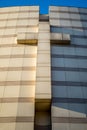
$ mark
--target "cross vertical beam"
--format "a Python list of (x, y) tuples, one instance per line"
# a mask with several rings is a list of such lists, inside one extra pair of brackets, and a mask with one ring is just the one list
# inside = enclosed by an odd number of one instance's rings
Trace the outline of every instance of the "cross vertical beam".
[(36, 76), (36, 80), (35, 97), (35, 111), (36, 109), (35, 118), (35, 130), (43, 129), (50, 130), (51, 126), (50, 127), (51, 123), (51, 64), (50, 51), (51, 53), (50, 48), (50, 27), (49, 22), (39, 22), (38, 40), (37, 55), (37, 59)]
[(35, 96), (36, 100), (41, 99), (49, 99), (50, 101), (51, 97), (51, 67), (50, 52), (50, 27), (48, 22), (40, 22), (39, 25), (38, 40), (37, 55), (37, 62), (36, 77), (36, 85)]

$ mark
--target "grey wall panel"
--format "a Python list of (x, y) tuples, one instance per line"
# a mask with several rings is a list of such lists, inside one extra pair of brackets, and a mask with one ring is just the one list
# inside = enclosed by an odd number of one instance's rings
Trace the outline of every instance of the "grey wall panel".
[(52, 71), (52, 80), (55, 81), (65, 81), (65, 72), (61, 71)]
[(83, 98), (82, 87), (78, 86), (79, 87), (75, 86), (74, 87), (72, 86), (67, 86), (68, 96), (68, 98)]
[(72, 21), (71, 24), (72, 22), (72, 27), (82, 27), (82, 22), (78, 21)]
[(66, 27), (68, 28), (64, 27), (59, 27), (51, 26), (50, 28), (51, 32), (56, 33), (62, 33), (69, 34), (73, 34), (72, 29), (71, 27)]
[(51, 51), (52, 54), (63, 54), (63, 47), (52, 46)]
[(80, 80), (82, 82), (87, 82), (87, 72), (79, 72)]
[(80, 82), (79, 75), (79, 73), (77, 72), (66, 72), (66, 81), (69, 81)]
[(87, 104), (85, 104), (85, 112), (87, 118)]
[(64, 62), (65, 67), (69, 67), (78, 68), (78, 63), (77, 60), (79, 59), (72, 59), (68, 58), (70, 59), (66, 58), (65, 57)]
[(51, 65), (55, 67), (64, 67), (64, 58), (52, 58), (51, 61), (52, 62)]
[(83, 87), (82, 88), (83, 98), (87, 99), (87, 86)]
[(59, 13), (60, 17), (61, 18), (65, 18), (70, 19), (70, 14), (68, 13)]
[(87, 48), (76, 48), (76, 55), (85, 56), (87, 56)]
[(67, 86), (52, 86), (52, 91), (53, 97), (67, 97)]
[(75, 48), (73, 47), (67, 46), (69, 47), (61, 46), (52, 46), (51, 49), (51, 53), (54, 54), (58, 54), (71, 55), (75, 55)]
[(62, 26), (72, 27), (71, 21), (69, 20), (60, 20), (60, 26), (61, 26), (64, 27)]
[(65, 54), (68, 55), (75, 55), (75, 48), (73, 47), (68, 47), (70, 46), (62, 48), (64, 49), (64, 56)]
[(64, 98), (87, 98), (87, 91), (85, 90), (87, 90), (84, 86), (84, 91), (83, 88), (80, 86), (77, 87), (77, 86), (72, 87), (74, 86), (57, 86), (53, 85), (52, 88), (52, 93), (53, 97), (57, 97), (61, 98), (59, 97)]
[(87, 13), (87, 9), (85, 8), (79, 8), (79, 12), (82, 13)]
[(80, 14), (77, 14), (73, 13), (75, 14), (70, 13), (70, 16), (71, 20), (76, 19), (76, 20), (80, 20)]
[(87, 40), (84, 38), (71, 38), (71, 44), (78, 45), (87, 45)]
[[(83, 21), (82, 24), (83, 28), (87, 28), (87, 23), (87, 19), (85, 19), (86, 21)], [(85, 16), (84, 16), (85, 18), (87, 17)]]
[[(62, 31), (63, 33), (73, 35), (72, 27), (66, 27), (68, 28), (62, 27)], [(71, 24), (71, 23), (70, 22), (70, 24)]]
[(60, 18), (60, 14), (55, 12), (51, 12), (50, 15), (51, 18)]
[(62, 28), (58, 27), (51, 26), (50, 29), (51, 32), (56, 33), (63, 33), (63, 32)]
[[(84, 36), (84, 32), (83, 28), (72, 28), (73, 35), (74, 35), (79, 36), (79, 38), (82, 36)], [(74, 38), (76, 37), (73, 36), (73, 37)], [(72, 38), (72, 36), (70, 37)], [(83, 25), (82, 24), (82, 26), (83, 26)]]
[(58, 11), (63, 11), (67, 12), (69, 8), (67, 7), (58, 7)]
[(82, 20), (87, 20), (87, 18), (85, 14), (80, 14), (81, 21)]
[(87, 30), (84, 30), (84, 35), (87, 36)]
[(87, 68), (87, 60), (85, 59), (80, 60), (82, 59), (78, 59), (78, 64), (79, 68)]
[[(59, 54), (60, 55), (60, 54), (63, 55), (64, 54), (64, 55), (77, 55), (77, 56), (87, 56), (87, 48), (85, 47), (84, 48), (78, 48), (78, 47), (75, 48), (75, 47), (71, 47), (71, 46), (65, 47), (65, 46), (53, 46), (51, 47), (51, 53), (53, 55), (53, 54)], [(81, 40), (78, 38), (78, 41)], [(85, 39), (86, 40), (86, 39)], [(87, 41), (86, 42), (87, 42)], [(80, 42), (79, 42), (80, 43)]]
[(69, 10), (72, 14), (72, 12), (79, 13), (79, 9), (74, 7), (70, 7)]

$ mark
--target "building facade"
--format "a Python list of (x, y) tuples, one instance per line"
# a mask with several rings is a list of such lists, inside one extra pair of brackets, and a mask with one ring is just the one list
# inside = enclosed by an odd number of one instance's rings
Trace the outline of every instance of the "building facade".
[(39, 15), (39, 6), (22, 6), (18, 7), (12, 7), (0, 8), (0, 130), (87, 130), (87, 9), (83, 8), (67, 7), (49, 6), (49, 15)]

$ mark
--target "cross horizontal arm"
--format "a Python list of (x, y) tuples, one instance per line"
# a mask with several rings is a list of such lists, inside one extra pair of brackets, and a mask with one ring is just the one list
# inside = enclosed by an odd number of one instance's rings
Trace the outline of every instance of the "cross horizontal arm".
[(17, 43), (20, 44), (37, 44), (38, 40), (38, 33), (19, 33), (17, 36)]

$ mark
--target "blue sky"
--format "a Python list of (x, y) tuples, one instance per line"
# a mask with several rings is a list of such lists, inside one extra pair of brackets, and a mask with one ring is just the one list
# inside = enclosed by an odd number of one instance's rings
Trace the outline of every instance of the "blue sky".
[(47, 14), (48, 12), (48, 6), (50, 5), (65, 6), (72, 6), (83, 7), (87, 7), (87, 0), (0, 0), (0, 7), (13, 6), (19, 6), (26, 5), (24, 6), (31, 5), (39, 5), (40, 7), (40, 13), (43, 14)]

